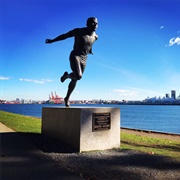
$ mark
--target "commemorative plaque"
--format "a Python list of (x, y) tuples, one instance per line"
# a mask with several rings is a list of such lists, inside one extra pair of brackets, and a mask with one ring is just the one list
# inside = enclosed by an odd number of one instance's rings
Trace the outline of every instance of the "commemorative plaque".
[(111, 114), (109, 113), (93, 113), (92, 120), (92, 129), (93, 133), (94, 131), (109, 130), (111, 127)]

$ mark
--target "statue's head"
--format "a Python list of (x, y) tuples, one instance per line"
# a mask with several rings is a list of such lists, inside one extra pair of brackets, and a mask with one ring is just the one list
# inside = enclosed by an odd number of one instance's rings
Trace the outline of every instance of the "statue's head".
[(86, 24), (88, 29), (95, 31), (96, 30), (98, 26), (98, 22), (97, 18), (93, 17), (89, 17), (91, 18), (88, 18)]

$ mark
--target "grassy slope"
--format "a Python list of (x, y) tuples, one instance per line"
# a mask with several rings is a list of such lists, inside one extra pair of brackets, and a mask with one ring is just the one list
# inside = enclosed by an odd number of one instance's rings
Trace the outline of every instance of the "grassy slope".
[(41, 133), (41, 119), (39, 119), (34, 117), (24, 116), (17, 114), (10, 113), (2, 111), (0, 111), (0, 122), (1, 122), (8, 127), (9, 127), (14, 130), (18, 132), (26, 132), (37, 133)]
[[(154, 138), (138, 135), (129, 134), (125, 133), (121, 133), (121, 149), (130, 149), (145, 152), (151, 154), (157, 154), (164, 155), (180, 159), (180, 144), (179, 142), (158, 138)], [(0, 111), (0, 122), (1, 122), (12, 129), (18, 132), (22, 132), (41, 133), (41, 119), (36, 118), (27, 116), (23, 116), (18, 114), (8, 113), (9, 112)]]

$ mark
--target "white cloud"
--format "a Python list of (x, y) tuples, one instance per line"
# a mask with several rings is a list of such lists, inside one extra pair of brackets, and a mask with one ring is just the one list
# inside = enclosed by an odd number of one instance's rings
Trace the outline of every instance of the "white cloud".
[(175, 44), (180, 45), (180, 37), (174, 37), (169, 40), (169, 44), (166, 46), (171, 46)]
[(136, 91), (123, 89), (117, 89), (113, 91), (119, 94), (118, 95), (122, 96), (123, 97), (130, 96), (134, 96), (138, 93)]
[(8, 77), (0, 76), (0, 80), (10, 80), (10, 78)]
[(52, 82), (52, 80), (48, 79), (37, 80), (33, 79), (20, 78), (19, 81), (20, 79), (20, 81), (31, 82), (39, 84), (43, 84), (47, 82)]
[(134, 90), (138, 93), (137, 94), (144, 96), (146, 98), (148, 96), (152, 97), (153, 96), (161, 96), (159, 95), (163, 94), (156, 89), (154, 92), (154, 90), (144, 89), (140, 88), (132, 87), (132, 90)]
[(73, 92), (76, 94), (77, 94), (81, 93), (78, 91)]
[(47, 82), (52, 82), (54, 80), (46, 79), (42, 79), (42, 81)]
[[(157, 91), (150, 90), (144, 89), (134, 87), (130, 87), (126, 89), (118, 89), (114, 90), (115, 93), (118, 94), (119, 97), (121, 97), (121, 99), (132, 100), (143, 100), (148, 97), (160, 96), (164, 95), (163, 94)], [(117, 99), (117, 94), (116, 96)]]
[(160, 26), (160, 29), (163, 29), (164, 27), (165, 26)]

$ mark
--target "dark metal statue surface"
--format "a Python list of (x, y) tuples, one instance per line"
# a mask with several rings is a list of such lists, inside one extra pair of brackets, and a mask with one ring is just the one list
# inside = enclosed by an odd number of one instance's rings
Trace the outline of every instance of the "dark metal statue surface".
[(68, 78), (72, 79), (71, 80), (69, 84), (67, 94), (65, 98), (64, 99), (66, 108), (67, 107), (69, 107), (69, 99), (71, 94), (75, 88), (77, 81), (80, 80), (85, 69), (86, 63), (87, 58), (88, 54), (93, 54), (92, 51), (92, 47), (93, 43), (99, 38), (95, 32), (98, 26), (98, 22), (97, 18), (93, 17), (91, 17), (87, 19), (87, 24), (86, 22), (87, 27), (81, 28), (76, 28), (72, 30), (53, 39), (46, 39), (45, 43), (52, 43), (57, 41), (64, 40), (71, 37), (74, 37), (74, 45), (73, 49), (70, 54), (69, 58), (70, 62), (70, 66), (72, 70), (72, 72), (71, 73), (65, 72), (64, 73), (62, 77), (60, 78), (61, 82), (63, 82)]

